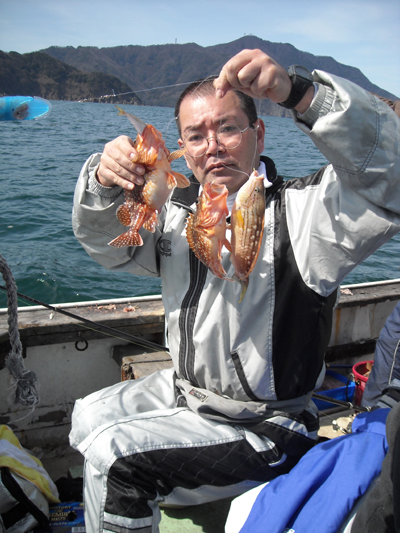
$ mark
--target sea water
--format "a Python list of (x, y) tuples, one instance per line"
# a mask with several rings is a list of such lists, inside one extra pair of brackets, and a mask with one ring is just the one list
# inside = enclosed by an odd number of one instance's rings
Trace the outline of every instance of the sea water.
[[(158, 278), (137, 277), (130, 274), (106, 271), (87, 255), (74, 236), (71, 227), (71, 213), (75, 184), (83, 163), (91, 153), (102, 151), (105, 143), (119, 135), (135, 136), (135, 131), (125, 117), (118, 116), (115, 106), (108, 104), (54, 101), (49, 116), (36, 121), (0, 122), (0, 253), (6, 260), (16, 281), (19, 292), (46, 303), (59, 303), (160, 294), (162, 284)], [(289, 118), (263, 117), (266, 124), (265, 153), (275, 161), (279, 173), (288, 178), (307, 175), (319, 169), (326, 161), (307, 136), (301, 133)], [(355, 283), (400, 278), (399, 261), (400, 238), (398, 234), (350, 274), (343, 283)], [(172, 151), (178, 148), (177, 141), (178, 135), (174, 122), (172, 108), (137, 106), (122, 106), (128, 111), (157, 127), (163, 134), (168, 148)], [(184, 158), (172, 163), (175, 171), (188, 173)], [(6, 307), (6, 295), (0, 290), (0, 307)], [(27, 305), (23, 300), (18, 305)]]

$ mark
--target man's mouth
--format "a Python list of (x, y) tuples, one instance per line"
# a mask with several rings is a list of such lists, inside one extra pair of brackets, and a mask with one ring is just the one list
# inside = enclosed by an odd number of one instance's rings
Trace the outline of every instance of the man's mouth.
[(230, 169), (230, 165), (225, 163), (217, 163), (213, 164), (210, 164), (207, 169), (207, 173), (216, 173), (221, 172), (227, 169)]

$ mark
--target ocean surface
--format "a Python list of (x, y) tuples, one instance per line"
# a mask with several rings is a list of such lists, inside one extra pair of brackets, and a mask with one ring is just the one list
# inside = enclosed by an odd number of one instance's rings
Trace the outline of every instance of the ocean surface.
[[(50, 115), (37, 121), (11, 122), (0, 122), (0, 254), (7, 260), (20, 292), (47, 304), (159, 294), (161, 290), (160, 279), (138, 277), (127, 274), (108, 272), (90, 258), (76, 240), (71, 229), (71, 211), (75, 184), (83, 163), (91, 153), (102, 151), (105, 143), (121, 134), (135, 136), (135, 131), (125, 117), (119, 117), (113, 104), (66, 102), (53, 101)], [(266, 154), (274, 159), (279, 173), (287, 177), (304, 176), (319, 169), (326, 161), (309, 139), (296, 128), (290, 119), (263, 117), (266, 124)], [(344, 284), (400, 278), (400, 236), (397, 235), (350, 274)], [(168, 148), (172, 151), (177, 148), (177, 132), (173, 119), (173, 108), (122, 106), (127, 110), (156, 126), (163, 134)], [(183, 159), (172, 163), (175, 170), (186, 173), (187, 169)], [(6, 294), (0, 290), (0, 307), (7, 307)], [(29, 305), (22, 299), (18, 305)]]

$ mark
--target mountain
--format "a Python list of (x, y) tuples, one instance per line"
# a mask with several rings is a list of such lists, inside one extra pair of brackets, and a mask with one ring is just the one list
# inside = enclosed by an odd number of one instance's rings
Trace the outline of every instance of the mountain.
[[(180, 93), (187, 83), (209, 75), (218, 74), (225, 62), (234, 55), (244, 49), (261, 49), (286, 68), (292, 64), (301, 64), (310, 70), (321, 69), (353, 81), (365, 89), (390, 99), (398, 99), (394, 95), (371, 83), (359, 69), (339, 63), (331, 57), (314, 55), (299, 50), (290, 44), (269, 42), (254, 36), (246, 36), (229, 43), (206, 47), (202, 47), (194, 43), (141, 46), (131, 45), (106, 48), (88, 47), (51, 47), (41, 51), (55, 58), (86, 72), (96, 71), (116, 76), (139, 93), (144, 105), (168, 106), (173, 107)], [(284, 109), (264, 99), (262, 111), (270, 114), (281, 115), (285, 113)]]
[(21, 55), (15, 52), (5, 53), (0, 51), (0, 94), (9, 95), (22, 95), (39, 96), (51, 100), (83, 100), (87, 99), (99, 101), (98, 97), (102, 95), (110, 95), (114, 89), (115, 93), (129, 93), (128, 95), (103, 99), (103, 101), (118, 103), (141, 104), (141, 100), (134, 94), (129, 86), (114, 76), (98, 72), (83, 72), (44, 53), (36, 52)]

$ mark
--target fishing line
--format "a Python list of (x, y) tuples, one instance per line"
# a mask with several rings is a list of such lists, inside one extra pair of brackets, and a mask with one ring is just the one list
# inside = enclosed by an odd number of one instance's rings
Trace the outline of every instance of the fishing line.
[(176, 84), (162, 86), (150, 88), (133, 90), (128, 92), (120, 93), (115, 94), (114, 89), (112, 94), (107, 95), (103, 95), (98, 97), (84, 98), (86, 99), (79, 100), (79, 102), (86, 102), (101, 99), (111, 98), (120, 96), (124, 96), (130, 94), (141, 92), (147, 92), (162, 89), (176, 87), (185, 85), (189, 85), (190, 84), (197, 80), (193, 80), (195, 81), (184, 82)]
[[(189, 82), (188, 84), (200, 82), (198, 84), (191, 93), (186, 96), (193, 96), (201, 88), (203, 84), (212, 79), (217, 79), (218, 77), (218, 75), (210, 75), (201, 80), (196, 80), (192, 82)], [(177, 122), (179, 118), (179, 113), (176, 117), (175, 115), (175, 121)]]
[[(190, 93), (190, 97), (191, 96), (197, 92), (204, 83), (212, 79), (217, 79), (219, 75), (210, 75), (201, 80), (201, 81), (195, 89)], [(190, 85), (190, 84), (198, 82), (200, 80), (196, 80), (194, 81), (185, 83), (181, 83), (176, 85), (166, 86), (167, 87), (172, 87), (182, 85)], [(175, 121), (175, 125), (178, 120), (179, 116), (179, 113), (178, 115), (169, 121), (167, 128), (167, 132), (168, 132), (170, 124), (174, 121)], [(151, 90), (155, 90), (153, 89), (148, 89)]]
[[(38, 305), (40, 305), (51, 310), (75, 319), (83, 323), (88, 330), (105, 333), (109, 336), (120, 340), (124, 340), (143, 347), (152, 349), (157, 352), (161, 350), (169, 352), (169, 348), (153, 342), (116, 329), (90, 320), (65, 310), (45, 303), (23, 294), (17, 292), (18, 297)], [(0, 289), (7, 291), (6, 287), (0, 285)], [(86, 325), (92, 326), (90, 328)]]

